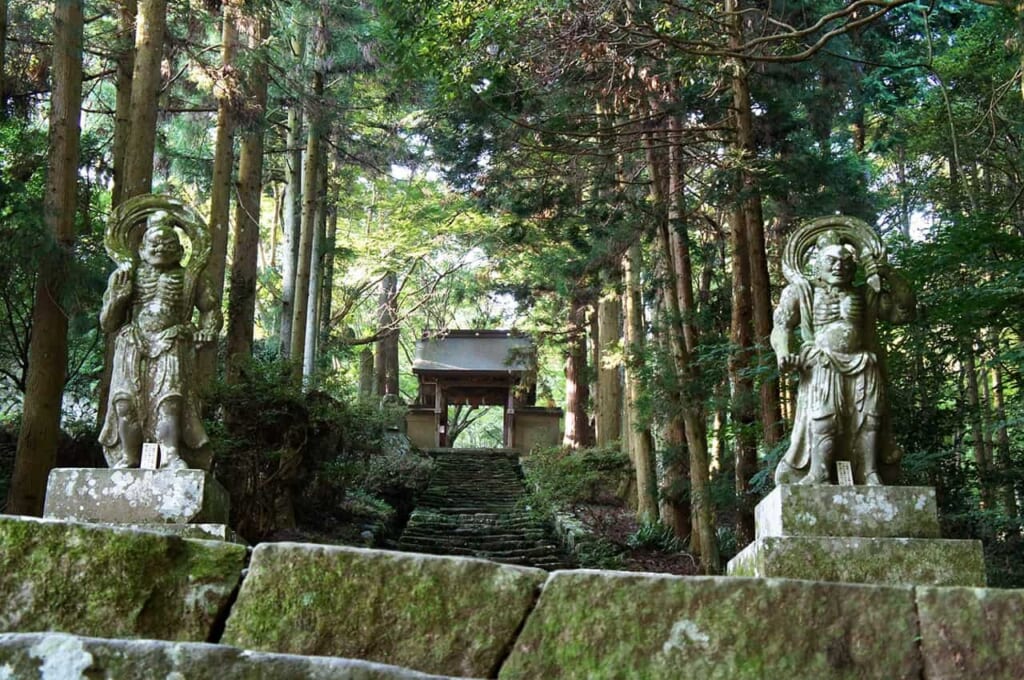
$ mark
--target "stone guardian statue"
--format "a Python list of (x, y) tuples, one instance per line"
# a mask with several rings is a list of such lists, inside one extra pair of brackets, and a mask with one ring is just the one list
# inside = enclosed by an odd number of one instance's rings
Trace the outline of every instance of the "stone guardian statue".
[[(801, 226), (788, 240), (781, 260), (787, 283), (774, 314), (774, 325), (770, 339), (782, 373), (797, 372), (799, 380), (791, 445), (775, 471), (776, 484), (830, 484), (836, 479), (836, 460), (850, 461), (856, 484), (882, 485), (878, 466), (897, 464), (902, 454), (892, 439), (885, 395), (885, 366), (876, 331), (876, 322), (907, 323), (915, 316), (916, 299), (906, 280), (889, 266), (883, 244), (868, 223), (850, 217), (829, 215)], [(865, 284), (854, 283), (859, 266), (867, 276)]]
[[(125, 201), (112, 213), (105, 235), (105, 250), (118, 266), (110, 276), (99, 318), (103, 331), (114, 336), (113, 368), (106, 417), (99, 437), (110, 468), (139, 467), (143, 442), (157, 442), (160, 446), (160, 467), (168, 469), (196, 468), (209, 469), (208, 437), (202, 425), (194, 375), (196, 345), (215, 341), (223, 317), (204, 274), (211, 247), (211, 236), (201, 217), (195, 211), (171, 196), (143, 195)], [(199, 310), (197, 323), (192, 322), (195, 310)], [(182, 239), (187, 239), (188, 253)]]

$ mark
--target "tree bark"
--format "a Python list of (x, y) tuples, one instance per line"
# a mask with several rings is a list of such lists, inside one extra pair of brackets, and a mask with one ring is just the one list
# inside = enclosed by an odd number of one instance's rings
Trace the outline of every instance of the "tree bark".
[[(237, 25), (240, 0), (225, 0), (222, 4), (222, 39), (221, 76), (214, 89), (218, 107), (212, 177), (209, 226), (212, 239), (211, 252), (206, 271), (217, 306), (221, 305), (224, 295), (224, 282), (227, 252), (232, 180), (234, 162), (235, 102), (238, 84), (235, 77), (234, 64), (238, 46), (238, 32)], [(196, 377), (200, 385), (208, 383), (215, 376), (218, 344), (213, 342), (198, 347), (196, 354)]]
[(157, 121), (158, 99), (162, 84), (161, 67), (166, 29), (166, 0), (140, 0), (136, 22), (135, 59), (132, 81), (129, 132), (127, 141), (125, 161), (125, 187), (121, 200), (151, 192), (152, 186)]
[[(311, 258), (315, 224), (316, 207), (318, 200), (319, 178), (318, 169), (320, 165), (323, 112), (324, 75), (318, 67), (313, 73), (312, 98), (309, 108), (307, 142), (303, 174), (302, 225), (294, 297), (294, 306), (292, 319), (290, 359), (294, 360), (298, 376), (305, 364), (305, 353), (306, 319), (309, 302)], [(320, 17), (315, 54), (317, 64), (321, 64), (326, 50), (324, 16)]]
[(45, 255), (36, 286), (27, 381), (14, 467), (6, 508), (9, 514), (42, 515), (48, 474), (55, 464), (59, 437), (63, 389), (67, 368), (67, 316), (61, 304), (67, 284), (66, 273), (73, 255), (79, 152), (82, 87), (83, 9), (81, 0), (64, 0), (55, 4), (54, 24), (53, 89), (51, 100), (48, 165), (49, 170), (44, 198), (44, 219), (53, 241), (52, 251)]
[(6, 80), (7, 76), (6, 59), (6, 43), (8, 31), (8, 0), (0, 0), (0, 121), (6, 120), (7, 114), (7, 97)]
[(311, 258), (309, 293), (305, 323), (305, 342), (303, 366), (303, 378), (307, 383), (313, 379), (319, 347), (319, 317), (322, 289), (324, 244), (326, 237), (326, 183), (327, 172), (325, 155), (321, 153), (321, 161), (317, 169), (317, 192), (318, 196), (313, 223), (314, 229)]
[(1005, 406), (1005, 390), (1003, 385), (1002, 370), (998, 362), (993, 369), (993, 383), (992, 387), (996, 422), (995, 426), (996, 438), (996, 447), (999, 453), (999, 468), (1004, 478), (1002, 486), (1003, 503), (1007, 517), (1016, 518), (1019, 513), (1015, 487), (1013, 480), (1014, 469), (1011, 446), (1007, 422), (1007, 414)]
[(378, 303), (378, 331), (383, 336), (376, 342), (375, 359), (375, 388), (376, 396), (381, 397), (388, 394), (399, 394), (398, 358), (399, 352), (399, 340), (397, 296), (398, 289), (397, 276), (394, 272), (388, 272), (382, 280)]
[(368, 346), (360, 352), (359, 359), (359, 395), (360, 401), (368, 402), (372, 400), (374, 389), (374, 357), (373, 352)]
[(577, 294), (572, 299), (569, 314), (569, 330), (565, 372), (566, 386), (565, 432), (562, 445), (576, 449), (592, 446), (594, 442), (587, 412), (587, 404), (589, 400), (589, 385), (587, 377), (586, 322), (586, 308)]
[(640, 286), (641, 252), (640, 241), (636, 240), (629, 248), (623, 260), (625, 279), (624, 305), (626, 318), (627, 348), (626, 385), (626, 407), (629, 412), (630, 427), (628, 433), (637, 482), (637, 514), (640, 522), (653, 523), (658, 520), (658, 505), (654, 454), (649, 430), (639, 410), (642, 388), (640, 375), (644, 357), (644, 346), (645, 342), (642, 295)]
[(596, 342), (598, 358), (595, 367), (597, 375), (596, 385), (597, 386), (595, 416), (596, 438), (598, 446), (608, 446), (622, 440), (622, 386), (620, 373), (621, 305), (618, 293), (613, 288), (609, 291), (603, 292), (599, 298), (597, 312), (597, 322), (598, 332)]
[(301, 235), (302, 143), (302, 112), (299, 106), (293, 104), (288, 113), (287, 149), (286, 156), (286, 185), (284, 203), (283, 229), (284, 237), (284, 252), (282, 258), (282, 299), (279, 344), (281, 357), (286, 359), (290, 357), (291, 347), (292, 324), (294, 312), (296, 276)]
[(137, 17), (137, 0), (122, 0), (118, 3), (119, 23), (118, 50), (116, 60), (115, 91), (115, 117), (112, 148), (113, 166), (113, 184), (111, 200), (112, 207), (116, 207), (121, 203), (125, 186), (126, 154), (130, 133), (131, 113), (132, 82), (135, 60), (135, 28)]
[(982, 406), (980, 396), (979, 383), (973, 345), (967, 344), (964, 350), (963, 370), (966, 380), (966, 398), (973, 450), (979, 481), (979, 486), (981, 505), (982, 509), (992, 509), (994, 500), (992, 491), (991, 472), (991, 460), (986, 445), (984, 433)]
[[(230, 384), (239, 381), (241, 365), (252, 356), (258, 268), (258, 251), (264, 153), (265, 118), (268, 95), (268, 65), (261, 57), (252, 68), (246, 90), (250, 116), (243, 132), (239, 162), (238, 194), (235, 215), (235, 238), (228, 303), (228, 322), (226, 356), (227, 379)], [(257, 48), (270, 34), (269, 20), (265, 16), (261, 19), (246, 16), (244, 21), (249, 38), (250, 48)]]

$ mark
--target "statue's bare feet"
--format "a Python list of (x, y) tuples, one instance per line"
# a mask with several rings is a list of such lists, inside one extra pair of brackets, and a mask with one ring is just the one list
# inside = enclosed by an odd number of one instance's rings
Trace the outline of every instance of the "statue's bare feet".
[(177, 470), (188, 469), (188, 465), (181, 457), (176, 454), (170, 454), (161, 461), (160, 469), (171, 470)]
[(800, 485), (822, 485), (830, 483), (828, 472), (824, 467), (812, 467), (807, 474), (796, 483)]
[(869, 486), (879, 486), (883, 485), (883, 484), (877, 472), (873, 471), (868, 473), (865, 477), (864, 485)]

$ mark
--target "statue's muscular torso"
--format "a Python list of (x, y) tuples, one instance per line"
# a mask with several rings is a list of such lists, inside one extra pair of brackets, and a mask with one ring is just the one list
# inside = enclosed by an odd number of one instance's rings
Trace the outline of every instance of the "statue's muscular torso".
[(141, 331), (148, 333), (158, 333), (182, 323), (182, 301), (184, 293), (185, 271), (180, 267), (162, 271), (144, 263), (136, 271), (134, 285), (133, 316), (134, 322)]
[(813, 324), (815, 335), (815, 345), (822, 349), (847, 353), (855, 353), (864, 349), (863, 328), (866, 304), (861, 290), (850, 288), (840, 288), (829, 286), (815, 286), (813, 301)]

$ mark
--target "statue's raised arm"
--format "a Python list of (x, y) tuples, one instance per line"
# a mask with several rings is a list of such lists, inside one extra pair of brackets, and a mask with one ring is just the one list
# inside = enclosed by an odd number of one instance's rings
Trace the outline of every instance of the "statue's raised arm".
[[(869, 225), (854, 218), (830, 215), (803, 225), (789, 239), (783, 252), (783, 271), (788, 281), (775, 312), (771, 343), (783, 372), (798, 371), (799, 382), (791, 445), (775, 471), (776, 483), (826, 484), (836, 480), (836, 460), (850, 461), (857, 484), (881, 485), (880, 465), (897, 463), (901, 454), (892, 439), (885, 396), (884, 369), (876, 331), (877, 319), (898, 323), (908, 322), (914, 317), (915, 298), (907, 282), (888, 265), (884, 246)], [(864, 268), (866, 281), (862, 286), (855, 283), (858, 265)]]
[[(210, 251), (210, 235), (201, 218), (190, 207), (168, 196), (142, 195), (123, 202), (111, 216), (105, 236), (106, 250), (117, 265), (109, 280), (100, 316), (102, 330), (114, 336), (114, 360), (106, 416), (100, 437), (110, 467), (139, 467), (143, 442), (159, 443), (161, 467), (170, 469), (190, 467), (209, 468), (208, 440), (202, 425), (194, 375), (195, 345), (215, 340), (221, 324), (221, 313), (205, 279), (205, 267)], [(199, 327), (193, 325), (193, 315), (198, 309)], [(187, 256), (183, 238), (187, 240), (190, 250)]]

